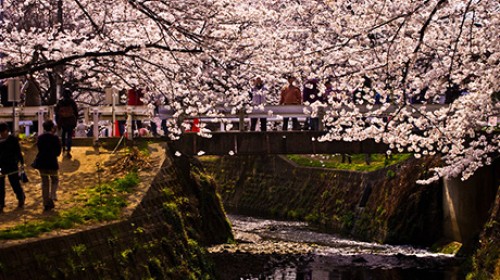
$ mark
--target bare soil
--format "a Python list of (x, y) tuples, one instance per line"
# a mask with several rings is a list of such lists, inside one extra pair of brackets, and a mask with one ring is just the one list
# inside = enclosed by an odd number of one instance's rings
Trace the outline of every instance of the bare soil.
[(72, 159), (60, 155), (59, 160), (60, 167), (59, 174), (59, 187), (55, 204), (55, 210), (44, 212), (41, 191), (41, 181), (38, 171), (29, 166), (33, 161), (38, 149), (34, 143), (24, 142), (22, 146), (26, 165), (25, 169), (29, 179), (28, 183), (22, 184), (26, 197), (24, 209), (17, 209), (17, 200), (6, 177), (6, 195), (4, 213), (0, 213), (0, 231), (26, 222), (47, 219), (59, 211), (73, 207), (82, 202), (77, 199), (79, 192), (83, 188), (92, 186), (124, 176), (130, 169), (132, 165), (139, 166), (139, 176), (141, 183), (134, 194), (129, 197), (129, 208), (139, 203), (148, 186), (158, 171), (165, 157), (165, 153), (161, 144), (153, 144), (148, 147), (150, 152), (149, 156), (145, 156), (140, 153), (130, 153), (123, 149), (114, 153), (108, 150), (89, 147), (72, 147)]

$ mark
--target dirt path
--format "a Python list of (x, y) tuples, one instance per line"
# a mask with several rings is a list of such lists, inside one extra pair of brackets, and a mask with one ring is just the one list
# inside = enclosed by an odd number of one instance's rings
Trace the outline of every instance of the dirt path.
[[(26, 167), (29, 182), (22, 185), (26, 196), (26, 200), (24, 209), (17, 209), (17, 200), (7, 179), (6, 180), (6, 196), (4, 213), (0, 214), (0, 230), (6, 229), (16, 225), (31, 221), (45, 219), (57, 213), (57, 211), (75, 206), (77, 202), (78, 191), (87, 186), (93, 186), (98, 184), (98, 174), (101, 174), (101, 182), (107, 181), (124, 175), (126, 171), (119, 168), (121, 164), (125, 159), (125, 152), (118, 152), (112, 155), (111, 151), (100, 149), (99, 153), (93, 147), (72, 147), (72, 153), (73, 157), (71, 159), (61, 156), (59, 157), (60, 171), (60, 182), (58, 192), (58, 199), (55, 203), (55, 211), (43, 212), (43, 206), (41, 192), (41, 180), (37, 170), (33, 169), (29, 165), (33, 160), (37, 152), (36, 146), (32, 143), (23, 143), (23, 152), (25, 157)], [(154, 177), (161, 163), (165, 158), (163, 148), (158, 144), (154, 144), (149, 147), (151, 153), (148, 159), (148, 164), (143, 165), (139, 173), (139, 177), (146, 178)], [(97, 163), (102, 172), (98, 173)]]

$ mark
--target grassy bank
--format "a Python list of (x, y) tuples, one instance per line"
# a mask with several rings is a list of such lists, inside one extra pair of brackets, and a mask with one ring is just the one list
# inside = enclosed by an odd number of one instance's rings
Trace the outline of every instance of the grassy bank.
[(0, 231), (0, 240), (15, 239), (19, 239), (38, 236), (43, 233), (59, 229), (69, 229), (81, 224), (96, 222), (115, 220), (119, 218), (123, 207), (127, 206), (127, 197), (139, 183), (139, 179), (137, 173), (133, 172), (122, 178), (113, 180), (113, 181), (90, 187), (82, 188), (76, 200), (76, 205), (70, 209), (53, 212), (53, 216), (49, 213), (47, 219), (36, 221), (29, 221), (19, 225)]
[[(317, 167), (344, 170), (368, 172), (374, 171), (388, 166), (400, 163), (410, 158), (412, 154), (395, 154), (387, 157), (385, 154), (373, 154), (368, 156), (364, 154), (344, 155), (344, 162), (341, 155), (289, 155), (286, 157), (301, 166), (310, 167)], [(349, 156), (351, 161), (349, 164)]]

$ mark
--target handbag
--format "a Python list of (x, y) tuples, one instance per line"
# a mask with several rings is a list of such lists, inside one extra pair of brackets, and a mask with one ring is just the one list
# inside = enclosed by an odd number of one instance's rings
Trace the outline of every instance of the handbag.
[(19, 177), (21, 182), (24, 183), (28, 183), (29, 181), (29, 180), (26, 173), (24, 169), (21, 169), (19, 173)]
[(31, 164), (30, 166), (35, 169), (39, 169), (40, 168), (38, 162), (38, 157), (39, 156), (35, 157), (35, 159)]

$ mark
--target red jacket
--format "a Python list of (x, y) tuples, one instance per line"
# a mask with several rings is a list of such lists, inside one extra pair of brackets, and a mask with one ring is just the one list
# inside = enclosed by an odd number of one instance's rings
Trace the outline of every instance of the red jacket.
[(142, 90), (140, 89), (129, 89), (127, 93), (127, 100), (128, 100), (127, 104), (130, 105), (143, 105), (143, 102), (140, 100), (143, 96)]
[(294, 105), (301, 104), (302, 96), (301, 98), (301, 93), (300, 89), (292, 85), (285, 87), (281, 92), (280, 100), (279, 104), (288, 105)]

